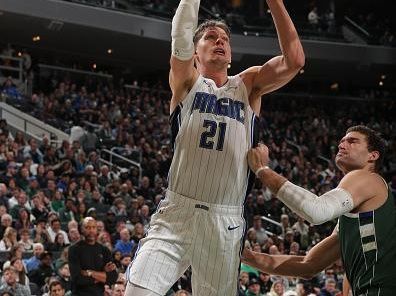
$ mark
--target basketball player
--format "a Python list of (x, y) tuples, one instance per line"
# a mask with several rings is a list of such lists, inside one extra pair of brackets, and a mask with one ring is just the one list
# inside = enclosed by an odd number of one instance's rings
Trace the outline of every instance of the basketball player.
[(315, 225), (339, 217), (339, 222), (333, 233), (310, 250), (305, 257), (297, 256), (271, 256), (246, 250), (243, 252), (244, 262), (261, 270), (268, 273), (289, 276), (311, 277), (341, 257), (343, 261), (346, 273), (354, 296), (369, 295), (388, 296), (395, 295), (396, 287), (396, 211), (394, 199), (386, 183), (378, 173), (384, 157), (385, 143), (383, 139), (372, 130), (364, 126), (355, 126), (348, 129), (346, 134), (339, 143), (339, 150), (336, 156), (336, 163), (339, 169), (345, 174), (338, 187), (318, 197), (311, 192), (293, 184), (267, 167), (268, 161), (268, 148), (263, 145), (249, 152), (249, 163), (260, 179), (278, 198), (299, 215)]
[(171, 120), (174, 155), (169, 174), (169, 185), (166, 196), (153, 216), (146, 238), (142, 239), (129, 273), (126, 295), (133, 296), (164, 295), (188, 267), (192, 266), (192, 288), (194, 296), (221, 296), (236, 295), (241, 246), (245, 225), (243, 218), (243, 204), (248, 186), (249, 171), (247, 161), (247, 151), (253, 146), (253, 131), (256, 115), (260, 113), (261, 96), (282, 86), (292, 79), (304, 64), (305, 56), (295, 28), (281, 0), (267, 0), (277, 29), (282, 55), (274, 58), (263, 65), (252, 67), (235, 76), (228, 76), (227, 70), (231, 60), (230, 30), (222, 21), (206, 21), (196, 30), (200, 0), (181, 0), (172, 22), (172, 51), (169, 81), (172, 92), (171, 107)]

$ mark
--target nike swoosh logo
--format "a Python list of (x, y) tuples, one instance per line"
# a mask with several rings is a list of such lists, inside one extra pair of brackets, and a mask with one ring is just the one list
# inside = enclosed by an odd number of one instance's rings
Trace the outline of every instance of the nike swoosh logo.
[(241, 226), (239, 225), (237, 226), (233, 226), (235, 227), (229, 226), (228, 225), (228, 230), (233, 230)]

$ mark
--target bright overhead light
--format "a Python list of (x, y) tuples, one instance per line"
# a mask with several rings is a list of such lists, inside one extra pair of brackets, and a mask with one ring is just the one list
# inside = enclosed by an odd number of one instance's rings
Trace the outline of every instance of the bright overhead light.
[(108, 54), (112, 54), (113, 50), (112, 52), (112, 49), (108, 49), (107, 52)]
[(380, 81), (379, 84), (379, 86), (383, 86), (384, 85), (383, 81)]
[(330, 89), (334, 90), (338, 90), (339, 86), (340, 85), (336, 82), (330, 85)]
[(22, 55), (21, 51), (20, 53), (19, 51), (17, 55), (19, 56), (17, 57), (19, 57), (23, 56)]
[(92, 66), (93, 69), (96, 69), (97, 67), (96, 63), (95, 62)]
[(384, 74), (382, 74), (381, 77), (382, 80), (386, 79), (386, 75)]
[(32, 40), (35, 42), (37, 42), (41, 40), (40, 36), (38, 34), (37, 36), (33, 36)]

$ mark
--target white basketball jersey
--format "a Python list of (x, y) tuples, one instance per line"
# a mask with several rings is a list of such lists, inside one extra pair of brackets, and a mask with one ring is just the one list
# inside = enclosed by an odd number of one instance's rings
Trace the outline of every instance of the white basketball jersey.
[(227, 83), (221, 87), (217, 87), (213, 80), (199, 76), (193, 87), (181, 104), (174, 111), (171, 116), (172, 136), (174, 143), (174, 154), (169, 174), (169, 190), (196, 200), (203, 201), (208, 203), (232, 206), (242, 206), (248, 186), (249, 170), (247, 160), (247, 152), (252, 147), (254, 132), (255, 116), (249, 104), (247, 91), (244, 83), (239, 76), (228, 77)]

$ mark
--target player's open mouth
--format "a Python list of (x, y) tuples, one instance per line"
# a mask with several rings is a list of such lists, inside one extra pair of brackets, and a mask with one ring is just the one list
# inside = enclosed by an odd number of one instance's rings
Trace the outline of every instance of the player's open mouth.
[(225, 51), (223, 49), (219, 48), (215, 49), (214, 51), (216, 54), (225, 55)]

